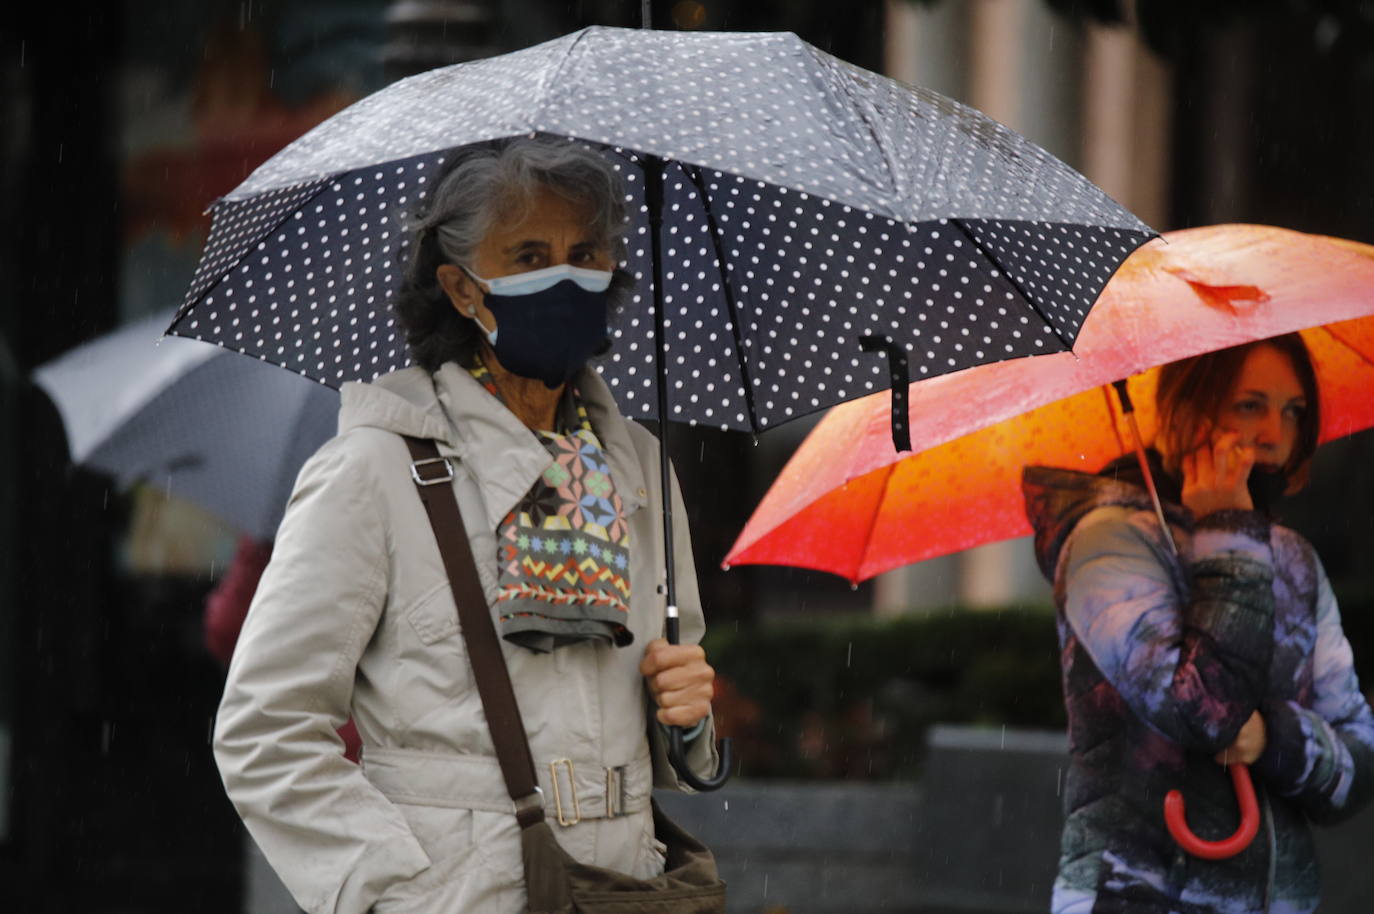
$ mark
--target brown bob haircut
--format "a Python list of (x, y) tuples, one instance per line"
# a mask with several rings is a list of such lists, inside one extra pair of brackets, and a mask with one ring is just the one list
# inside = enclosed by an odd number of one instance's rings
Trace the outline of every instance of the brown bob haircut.
[(1291, 333), (1169, 363), (1161, 368), (1155, 397), (1159, 423), (1157, 442), (1164, 457), (1166, 470), (1176, 478), (1180, 475), (1181, 456), (1193, 448), (1205, 426), (1217, 422), (1237, 382), (1246, 359), (1251, 351), (1260, 346), (1270, 346), (1287, 357), (1302, 387), (1307, 405), (1299, 421), (1296, 441), (1288, 462), (1282, 469), (1288, 483), (1287, 491), (1291, 494), (1301, 489), (1307, 482), (1312, 458), (1317, 447), (1321, 423), (1318, 384), (1309, 352), (1300, 335)]

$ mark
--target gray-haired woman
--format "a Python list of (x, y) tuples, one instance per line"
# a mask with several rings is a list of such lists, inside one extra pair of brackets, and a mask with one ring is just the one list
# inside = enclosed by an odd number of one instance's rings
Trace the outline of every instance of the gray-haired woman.
[[(302, 907), (312, 912), (521, 911), (525, 906), (519, 831), (496, 759), (433, 533), (413, 487), (404, 435), (434, 439), (455, 466), (454, 487), (521, 710), (551, 821), (564, 848), (577, 860), (647, 878), (662, 871), (664, 860), (648, 807), (652, 785), (684, 788), (667, 763), (662, 723), (692, 728), (687, 761), (703, 777), (715, 770), (711, 670), (698, 644), (703, 625), (685, 524), (674, 535), (684, 645), (663, 642), (661, 503), (657, 440), (622, 416), (588, 359), (606, 348), (608, 312), (630, 283), (616, 265), (623, 249), (624, 192), (612, 168), (596, 152), (569, 142), (528, 138), (465, 149), (435, 181), (413, 228), (408, 270), (394, 306), (417, 365), (343, 391), (339, 433), (304, 466), (234, 656), (216, 726), (215, 752), (227, 791), (258, 844)], [(335, 729), (352, 714), (364, 744), (361, 769), (343, 759)], [(674, 489), (676, 518), (686, 517)]]

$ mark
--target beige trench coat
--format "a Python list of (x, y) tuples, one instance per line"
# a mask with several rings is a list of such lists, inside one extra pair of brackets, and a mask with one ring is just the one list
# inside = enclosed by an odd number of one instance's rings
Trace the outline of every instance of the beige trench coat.
[[(253, 837), (301, 906), (312, 914), (514, 912), (525, 909), (518, 829), (496, 760), (437, 546), (409, 473), (410, 456), (398, 433), (437, 439), (441, 453), (456, 457), (454, 485), (487, 599), (496, 595), (496, 526), (553, 460), (536, 438), (464, 371), (450, 362), (432, 376), (415, 367), (343, 389), (340, 432), (303, 467), (233, 657), (215, 731), (214, 750), (227, 792)], [(663, 735), (638, 667), (645, 646), (663, 627), (661, 502), (656, 438), (621, 416), (600, 377), (588, 369), (579, 384), (593, 427), (601, 440), (631, 528), (631, 645), (622, 649), (588, 642), (540, 654), (502, 642), (551, 819), (560, 842), (575, 859), (645, 877), (662, 871), (649, 811), (651, 785), (683, 789), (665, 760)], [(704, 629), (682, 503), (674, 490), (676, 565), (684, 641), (698, 641)], [(714, 733), (711, 721), (690, 746), (689, 761), (701, 775), (715, 770)], [(335, 730), (352, 714), (364, 744), (361, 768), (344, 759)]]

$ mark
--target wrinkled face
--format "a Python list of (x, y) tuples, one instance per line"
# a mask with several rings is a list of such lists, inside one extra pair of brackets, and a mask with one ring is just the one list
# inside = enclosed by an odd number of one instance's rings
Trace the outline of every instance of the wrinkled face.
[(566, 264), (582, 268), (608, 271), (614, 268), (610, 250), (604, 240), (593, 238), (593, 227), (585, 208), (546, 188), (539, 188), (531, 196), (526, 206), (521, 209), (519, 221), (505, 220), (494, 225), (478, 247), (472, 267), (479, 276), (493, 278)]
[(1250, 351), (1237, 378), (1235, 386), (1224, 403), (1218, 421), (1221, 430), (1239, 432), (1240, 444), (1256, 446), (1256, 464), (1274, 469), (1285, 467), (1297, 442), (1300, 421), (1307, 408), (1307, 401), (1300, 381), (1288, 357), (1272, 346), (1260, 345)]
[[(491, 279), (565, 264), (586, 269), (612, 271), (616, 264), (609, 241), (597, 237), (591, 220), (584, 207), (542, 186), (532, 193), (526, 205), (517, 209), (516, 218), (498, 220), (479, 245), (470, 266), (477, 276)], [(484, 290), (457, 267), (447, 264), (439, 268), (439, 280), (456, 308), (466, 316), (475, 315), (488, 330), (495, 328), (495, 319), (484, 303)]]

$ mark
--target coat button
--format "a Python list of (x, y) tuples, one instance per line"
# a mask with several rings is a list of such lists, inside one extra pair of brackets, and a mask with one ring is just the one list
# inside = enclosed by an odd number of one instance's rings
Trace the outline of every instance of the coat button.
[(642, 498), (647, 497), (647, 493), (645, 488), (641, 487), (637, 490), (637, 494)]

